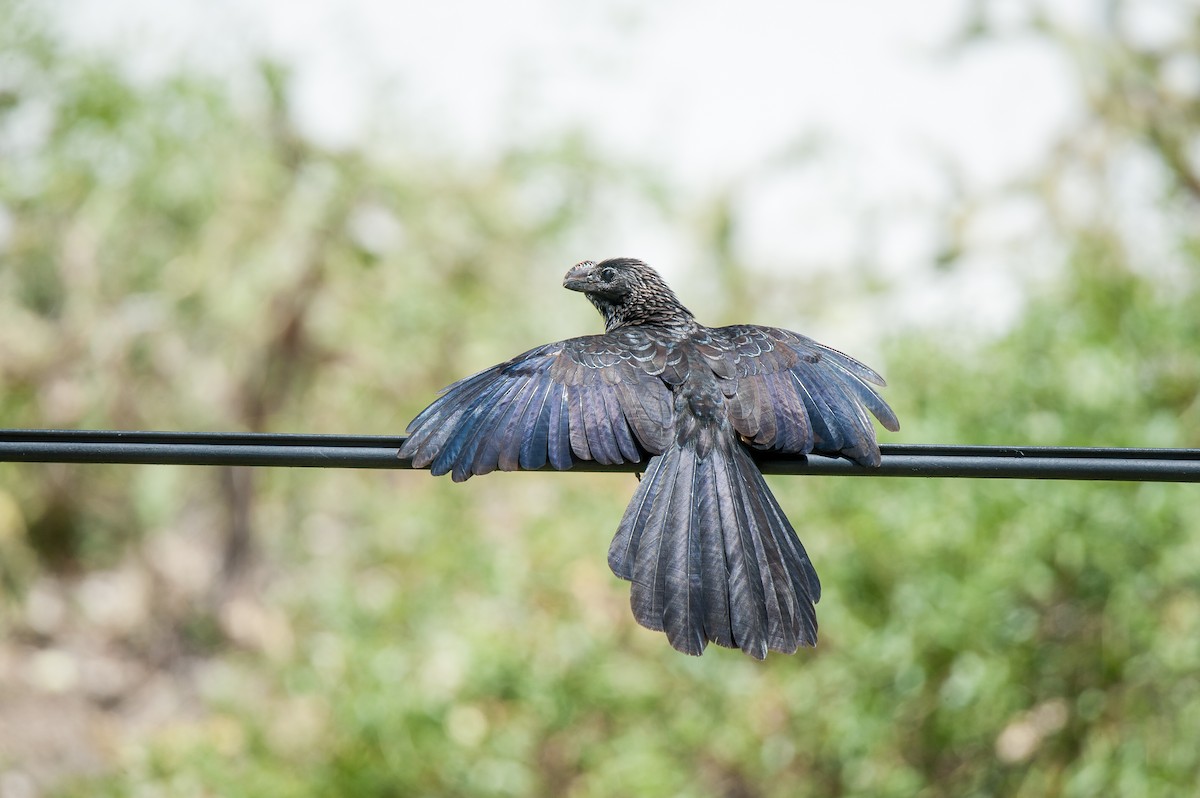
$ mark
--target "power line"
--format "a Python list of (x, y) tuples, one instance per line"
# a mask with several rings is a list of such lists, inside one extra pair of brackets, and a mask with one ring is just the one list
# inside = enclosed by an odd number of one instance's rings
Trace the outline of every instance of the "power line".
[[(410, 463), (395, 456), (403, 437), (305, 434), (0, 429), (0, 462), (201, 465), (350, 468), (412, 468)], [(1200, 449), (1104, 448), (990, 446), (890, 445), (882, 445), (883, 463), (879, 468), (864, 468), (844, 459), (815, 456), (810, 458), (759, 451), (754, 453), (764, 473), (791, 475), (828, 475), (874, 477), (954, 477), (1174, 482), (1200, 482)], [(642, 463), (607, 466), (590, 461), (577, 461), (573, 470), (627, 472), (642, 470)]]

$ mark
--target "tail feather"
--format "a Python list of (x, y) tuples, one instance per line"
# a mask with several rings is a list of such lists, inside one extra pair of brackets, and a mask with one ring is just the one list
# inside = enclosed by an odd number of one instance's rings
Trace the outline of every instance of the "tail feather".
[(714, 459), (714, 470), (720, 475), (717, 488), (721, 493), (721, 532), (727, 567), (727, 580), (718, 587), (727, 591), (730, 608), (731, 631), (734, 644), (753, 657), (763, 660), (767, 651), (767, 604), (754, 539), (757, 534), (751, 524), (740, 486), (744, 481), (740, 471), (730, 459), (719, 456)]
[(649, 629), (664, 631), (675, 648), (688, 654), (700, 655), (709, 641), (740, 649), (761, 660), (769, 649), (792, 654), (799, 646), (816, 644), (815, 603), (821, 590), (811, 562), (752, 459), (734, 440), (722, 438), (700, 447), (696, 440), (677, 443), (651, 461), (610, 547), (609, 564), (616, 575), (631, 581), (631, 604), (635, 618)]
[[(664, 466), (664, 455), (652, 457), (626, 512), (610, 546), (608, 560), (610, 568), (616, 576), (629, 581), (633, 581), (634, 565), (635, 559), (633, 555), (640, 546), (642, 533), (645, 528), (658, 491), (661, 485), (658, 473)], [(649, 490), (653, 485), (656, 491)]]
[(811, 595), (814, 603), (820, 599), (821, 587), (819, 579), (803, 545), (774, 496), (770, 491), (762, 474), (755, 469), (750, 474), (753, 484), (759, 489), (766, 500), (765, 504), (774, 518), (772, 529), (785, 530), (789, 534), (779, 534), (775, 538), (789, 551), (783, 558), (783, 562), (787, 565), (798, 595)]
[(679, 650), (696, 655), (703, 653), (707, 640), (704, 631), (704, 605), (702, 591), (701, 530), (697, 515), (700, 497), (697, 493), (698, 463), (695, 458), (681, 457), (674, 475), (674, 484), (660, 551), (660, 567), (664, 592), (662, 617), (664, 629), (672, 645)]
[(742, 494), (755, 530), (754, 549), (759, 561), (759, 567), (767, 608), (767, 648), (791, 652), (798, 647), (800, 608), (795, 584), (783, 559), (784, 551), (779, 543), (770, 512), (755, 490), (748, 485), (744, 485)]
[(782, 644), (794, 651), (798, 645), (815, 645), (817, 638), (817, 624), (814, 605), (821, 597), (820, 581), (803, 545), (754, 463), (743, 451), (738, 450), (734, 456), (746, 459), (742, 472), (747, 479), (746, 490), (749, 495), (758, 499), (756, 503), (763, 514), (766, 527), (772, 534), (763, 537), (767, 557), (775, 568), (772, 575), (779, 597), (788, 599), (788, 611), (791, 618)]
[(663, 609), (666, 586), (666, 566), (667, 554), (663, 547), (671, 545), (671, 536), (675, 529), (668, 530), (671, 504), (676, 486), (674, 476), (678, 469), (677, 458), (665, 458), (654, 484), (654, 495), (646, 506), (645, 523), (642, 528), (633, 530), (630, 538), (631, 548), (636, 537), (636, 548), (633, 552), (631, 607), (637, 621), (648, 628), (658, 631), (664, 631)]
[(723, 459), (717, 458), (713, 463), (714, 478), (712, 484), (697, 484), (696, 511), (698, 518), (715, 518), (721, 531), (717, 535), (697, 536), (701, 541), (701, 586), (700, 591), (705, 635), (710, 640), (725, 647), (737, 647), (733, 632), (734, 618), (730, 609), (735, 606), (744, 606), (748, 581), (743, 573), (730, 571), (728, 565), (729, 559), (725, 550), (728, 541), (736, 539), (737, 528), (732, 506), (720, 500), (723, 494), (721, 486), (730, 484)]

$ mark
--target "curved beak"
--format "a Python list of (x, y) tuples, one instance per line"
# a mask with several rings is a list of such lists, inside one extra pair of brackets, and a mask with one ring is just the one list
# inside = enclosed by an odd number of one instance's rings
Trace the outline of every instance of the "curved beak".
[(589, 286), (588, 278), (595, 264), (590, 261), (584, 261), (574, 266), (566, 273), (563, 283), (564, 287), (570, 290), (582, 292), (586, 292)]

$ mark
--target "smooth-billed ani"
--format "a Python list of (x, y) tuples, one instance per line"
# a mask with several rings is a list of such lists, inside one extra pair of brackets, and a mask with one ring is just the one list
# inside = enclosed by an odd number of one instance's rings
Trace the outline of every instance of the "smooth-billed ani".
[(843, 456), (865, 466), (878, 466), (881, 458), (868, 410), (890, 431), (899, 429), (895, 414), (871, 386), (886, 384), (876, 372), (846, 355), (793, 332), (750, 324), (710, 329), (698, 323), (654, 270), (638, 259), (620, 258), (576, 264), (565, 276), (564, 287), (584, 293), (604, 317), (606, 332), (544, 345), (453, 384), (413, 420), (399, 455), (437, 475), (449, 473), (456, 482), (495, 470), (570, 468), (575, 458), (609, 464), (650, 460), (610, 547), (609, 564), (616, 575), (631, 582), (631, 607), (639, 624), (664, 632), (675, 649), (698, 656), (711, 641), (763, 659), (768, 649), (786, 653), (816, 642), (820, 582), (805, 550), (749, 453), (751, 448)]

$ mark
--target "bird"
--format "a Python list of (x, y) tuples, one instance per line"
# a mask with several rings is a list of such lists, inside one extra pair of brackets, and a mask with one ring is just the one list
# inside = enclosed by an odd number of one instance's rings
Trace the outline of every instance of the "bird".
[(605, 332), (545, 344), (453, 383), (413, 419), (397, 455), (414, 466), (460, 481), (497, 470), (569, 469), (579, 460), (605, 464), (644, 463), (639, 482), (611, 543), (607, 562), (615, 575), (630, 582), (630, 607), (638, 624), (665, 633), (671, 647), (690, 655), (702, 655), (709, 641), (763, 660), (769, 650), (787, 654), (817, 644), (816, 604), (822, 587), (805, 548), (751, 455), (756, 450), (844, 457), (864, 467), (880, 466), (881, 456), (870, 414), (888, 431), (899, 431), (899, 419), (874, 388), (887, 385), (877, 372), (844, 353), (782, 328), (744, 324), (712, 328), (700, 324), (656, 271), (641, 259), (623, 257), (577, 263), (564, 275), (564, 288), (583, 293), (604, 318)]

